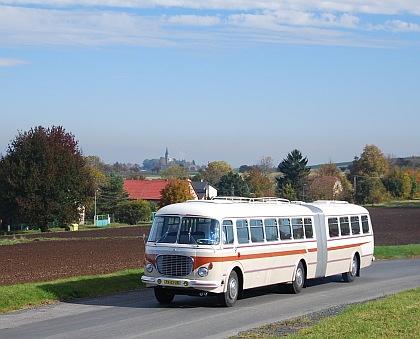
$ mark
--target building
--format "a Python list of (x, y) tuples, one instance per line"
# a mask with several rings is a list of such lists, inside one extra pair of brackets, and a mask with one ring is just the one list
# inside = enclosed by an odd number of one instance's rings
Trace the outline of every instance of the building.
[[(145, 200), (151, 202), (158, 203), (161, 199), (161, 192), (163, 188), (165, 188), (169, 181), (167, 180), (124, 180), (124, 189), (129, 195), (128, 199), (132, 200), (139, 199)], [(195, 200), (198, 200), (198, 195), (191, 181), (188, 180), (190, 187), (190, 191), (193, 196)]]
[(201, 181), (199, 182), (192, 182), (193, 185), (198, 195), (198, 199), (201, 200), (210, 199), (216, 196), (217, 196), (217, 189), (208, 182)]

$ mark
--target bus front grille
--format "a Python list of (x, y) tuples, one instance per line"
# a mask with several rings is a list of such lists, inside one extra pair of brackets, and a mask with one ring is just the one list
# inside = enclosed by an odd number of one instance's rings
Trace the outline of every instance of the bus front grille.
[(159, 255), (156, 259), (156, 266), (159, 273), (163, 275), (172, 276), (188, 276), (192, 272), (193, 266), (193, 260), (191, 257), (180, 255)]

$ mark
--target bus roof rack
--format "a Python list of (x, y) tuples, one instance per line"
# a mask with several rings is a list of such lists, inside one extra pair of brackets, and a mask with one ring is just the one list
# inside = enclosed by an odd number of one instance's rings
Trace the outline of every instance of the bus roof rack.
[(217, 201), (228, 201), (234, 203), (253, 203), (272, 204), (290, 204), (290, 201), (286, 199), (274, 197), (268, 197), (250, 198), (246, 197), (228, 196), (218, 196), (216, 197), (212, 197), (212, 200)]

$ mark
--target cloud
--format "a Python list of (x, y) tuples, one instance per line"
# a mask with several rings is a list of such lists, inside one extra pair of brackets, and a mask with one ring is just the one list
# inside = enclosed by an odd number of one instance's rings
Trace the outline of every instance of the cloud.
[(388, 29), (394, 32), (420, 32), (420, 26), (419, 24), (409, 23), (399, 20), (392, 20), (386, 22), (385, 25)]
[(167, 22), (179, 25), (186, 26), (212, 26), (220, 24), (220, 17), (218, 16), (208, 16), (188, 15), (178, 15), (174, 16), (170, 16), (167, 18)]
[[(123, 0), (31, 0), (0, 0), (0, 44), (6, 45), (70, 45), (93, 46), (116, 45), (165, 46), (183, 45), (208, 46), (221, 45), (238, 46), (242, 43), (295, 43), (357, 45), (381, 44), (379, 39), (366, 35), (366, 31), (374, 32), (387, 30), (394, 33), (418, 33), (420, 24), (408, 23), (399, 16), (367, 16), (377, 21), (375, 25), (366, 22), (368, 17), (360, 13), (375, 12), (376, 1), (349, 0), (322, 2), (311, 0), (261, 0), (257, 2), (249, 0), (205, 0), (201, 1), (183, 0), (147, 0), (143, 1)], [(385, 12), (399, 11), (403, 8), (417, 9), (414, 0), (401, 0), (399, 8), (389, 0), (380, 0)], [(142, 6), (151, 10), (138, 9)], [(418, 39), (413, 39), (413, 43), (418, 43)], [(2, 5), (4, 2), (14, 6)]]
[(235, 11), (239, 10), (243, 11), (254, 10), (285, 10), (354, 13), (381, 14), (396, 14), (407, 13), (416, 15), (420, 15), (420, 2), (416, 0), (338, 0), (323, 1), (315, 0), (261, 0), (257, 1), (253, 0), (187, 0), (123, 0), (0, 0), (0, 4), (23, 6), (34, 5), (48, 7), (79, 7), (124, 8), (154, 8), (158, 7), (167, 8), (184, 8), (206, 10), (224, 10)]
[(8, 58), (0, 58), (0, 67), (10, 67), (19, 66), (25, 64), (27, 64), (27, 62), (23, 60)]

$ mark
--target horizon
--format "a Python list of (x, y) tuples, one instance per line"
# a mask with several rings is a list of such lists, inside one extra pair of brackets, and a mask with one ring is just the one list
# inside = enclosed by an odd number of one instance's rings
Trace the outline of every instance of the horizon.
[(351, 0), (322, 2), (311, 0), (214, 1), (162, 0), (116, 2), (108, 0), (0, 0), (0, 100), (2, 104), (2, 122), (0, 126), (0, 154), (18, 132), (39, 126), (62, 126), (74, 135), (85, 155), (97, 155), (106, 163), (137, 163), (161, 153), (161, 144), (175, 151), (171, 156), (178, 159), (190, 159), (202, 164), (223, 159), (236, 168), (244, 164), (255, 164), (263, 157), (269, 156), (278, 164), (295, 148), (311, 163), (343, 162), (360, 155), (366, 145), (375, 145), (386, 155), (404, 157), (419, 153), (420, 99), (420, 3), (412, 1), (367, 0), (363, 2)]

